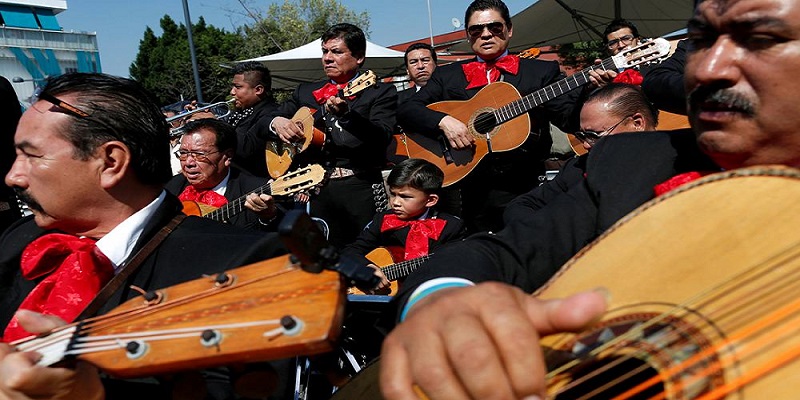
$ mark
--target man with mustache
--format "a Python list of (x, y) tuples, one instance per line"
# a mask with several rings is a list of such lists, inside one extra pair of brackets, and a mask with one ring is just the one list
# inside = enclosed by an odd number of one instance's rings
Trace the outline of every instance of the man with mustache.
[(398, 92), (398, 104), (402, 104), (406, 101), (414, 94), (424, 87), (427, 83), (437, 66), (437, 56), (435, 51), (431, 45), (424, 43), (414, 43), (406, 49), (404, 57), (408, 76), (414, 84), (414, 87)]
[[(49, 79), (38, 98), (21, 117), (14, 139), (17, 156), (5, 180), (29, 205), (34, 215), (12, 225), (0, 238), (0, 335), (5, 343), (106, 311), (139, 294), (132, 286), (148, 291), (168, 287), (182, 282), (269, 258), (285, 252), (274, 234), (253, 232), (199, 217), (182, 218), (181, 203), (163, 188), (171, 176), (168, 148), (169, 132), (165, 119), (150, 94), (134, 81), (100, 74), (73, 73)], [(228, 374), (203, 372), (204, 382), (188, 385), (184, 375), (165, 380), (147, 379), (137, 381), (101, 380), (96, 369), (80, 361), (74, 368), (36, 366), (42, 355), (36, 352), (21, 352), (4, 343), (0, 345), (0, 398), (28, 399), (169, 398), (179, 386), (197, 391), (183, 394), (189, 398), (232, 398), (233, 388)], [(163, 242), (152, 239), (164, 234)], [(108, 282), (110, 290), (101, 291)]]
[[(515, 233), (533, 235), (533, 245), (541, 245), (555, 226), (575, 234), (575, 241), (564, 245), (581, 247), (633, 209), (654, 197), (654, 188), (680, 174), (709, 172), (765, 164), (779, 164), (800, 168), (800, 137), (796, 131), (800, 121), (794, 100), (799, 92), (793, 79), (800, 64), (800, 0), (700, 0), (688, 27), (688, 50), (685, 79), (692, 130), (616, 135), (600, 140), (589, 155), (585, 183), (548, 204)], [(536, 287), (535, 265), (523, 265), (513, 257), (514, 250), (506, 245), (502, 234), (468, 240), (466, 246), (439, 251), (420, 272), (439, 269), (445, 257), (455, 257), (464, 264), (483, 265), (482, 271), (466, 278), (454, 272), (450, 286), (417, 298), (404, 309), (404, 320), (385, 341), (382, 353), (381, 388), (387, 400), (416, 398), (415, 391), (423, 391), (430, 399), (499, 398), (545, 399), (544, 365), (538, 338), (546, 334), (580, 329), (599, 317), (605, 309), (605, 298), (601, 292), (582, 293), (566, 299), (542, 302), (527, 295)], [(557, 207), (561, 210), (571, 209), (587, 220), (565, 220), (550, 214)]]

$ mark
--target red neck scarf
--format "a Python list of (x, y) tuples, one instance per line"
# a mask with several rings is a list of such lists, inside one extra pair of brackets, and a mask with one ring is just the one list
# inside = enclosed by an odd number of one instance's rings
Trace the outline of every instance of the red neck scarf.
[(692, 171), (684, 173), (676, 175), (669, 179), (655, 186), (654, 187), (654, 192), (656, 197), (663, 195), (683, 185), (693, 181), (710, 174), (714, 173), (714, 171)]
[(347, 86), (346, 84), (335, 84), (328, 82), (322, 87), (312, 92), (316, 102), (321, 105), (325, 103), (328, 98), (336, 96), (340, 90)]
[(178, 197), (182, 201), (194, 201), (215, 207), (220, 207), (228, 203), (228, 201), (224, 196), (219, 194), (212, 190), (205, 190), (199, 191), (192, 185), (188, 185)]
[[(499, 80), (502, 71), (514, 75), (518, 74), (519, 66), (519, 58), (515, 55), (507, 55), (496, 60), (488, 62), (475, 61), (461, 65), (468, 83), (467, 89), (483, 86)], [(487, 68), (489, 69), (490, 81), (487, 81)]]
[(428, 254), (429, 250), (429, 239), (438, 240), (447, 222), (442, 219), (431, 218), (420, 220), (400, 220), (395, 214), (389, 214), (384, 216), (381, 228), (381, 232), (400, 229), (407, 226), (411, 226), (409, 232), (406, 238), (404, 260), (408, 260), (421, 257)]
[[(100, 290), (114, 275), (113, 263), (95, 246), (95, 240), (90, 238), (79, 238), (72, 235), (57, 233), (52, 233), (40, 237), (29, 244), (22, 253), (21, 260), (22, 275), (25, 279), (32, 280), (48, 275), (38, 283), (23, 301), (19, 308), (45, 314), (57, 316), (68, 322), (72, 322), (92, 300)], [(2, 341), (9, 342), (32, 335), (19, 326), (15, 316), (7, 326)]]

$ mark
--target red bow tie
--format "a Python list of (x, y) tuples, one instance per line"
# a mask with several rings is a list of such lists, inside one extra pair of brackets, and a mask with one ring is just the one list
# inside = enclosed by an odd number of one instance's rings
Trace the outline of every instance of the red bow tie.
[(212, 190), (207, 190), (197, 191), (193, 185), (188, 185), (178, 197), (182, 201), (194, 201), (215, 207), (220, 207), (228, 203), (228, 200), (224, 196), (219, 194)]
[(336, 96), (340, 90), (344, 88), (347, 84), (335, 84), (328, 82), (323, 87), (312, 92), (315, 99), (318, 104), (324, 104), (328, 98)]
[(623, 83), (635, 85), (641, 85), (643, 81), (643, 77), (640, 72), (636, 70), (631, 68), (624, 71), (618, 74), (613, 80), (614, 83)]
[[(508, 55), (491, 62), (485, 62), (475, 61), (461, 65), (468, 83), (467, 89), (484, 86), (491, 82), (495, 82), (499, 80), (501, 71), (516, 75), (519, 69), (519, 58), (515, 55)], [(487, 68), (489, 69), (490, 81), (487, 81)]]
[(715, 171), (691, 171), (676, 175), (665, 181), (654, 186), (654, 193), (656, 197), (660, 196), (673, 190), (683, 185), (713, 173)]
[[(22, 302), (19, 308), (59, 317), (68, 322), (72, 322), (92, 300), (100, 290), (114, 275), (113, 263), (95, 246), (95, 240), (90, 238), (80, 238), (72, 235), (57, 233), (52, 233), (40, 237), (29, 244), (22, 253), (21, 260), (22, 275), (25, 279), (34, 280), (47, 275), (42, 281), (38, 283)], [(9, 342), (31, 335), (21, 328), (15, 316), (9, 323), (3, 335), (3, 341)]]
[(384, 216), (381, 228), (381, 232), (399, 229), (410, 225), (410, 229), (405, 244), (405, 260), (417, 258), (428, 254), (429, 250), (429, 239), (438, 240), (447, 222), (442, 219), (438, 219), (434, 218), (421, 220), (402, 220), (392, 213)]

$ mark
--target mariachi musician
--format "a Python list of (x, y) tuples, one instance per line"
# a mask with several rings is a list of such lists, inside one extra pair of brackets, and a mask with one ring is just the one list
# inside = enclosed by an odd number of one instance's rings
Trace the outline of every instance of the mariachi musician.
[[(166, 184), (165, 188), (185, 203), (197, 203), (199, 207), (210, 206), (217, 209), (268, 183), (267, 179), (254, 176), (240, 169), (231, 167), (237, 143), (237, 134), (232, 126), (216, 119), (207, 118), (187, 122), (178, 148), (173, 155), (180, 160), (181, 173), (175, 176)], [(232, 216), (227, 222), (247, 229), (263, 231), (275, 231), (278, 211), (273, 197), (267, 194), (252, 193), (247, 195), (244, 205), (246, 210)]]
[[(511, 20), (507, 6), (500, 0), (476, 0), (470, 4), (465, 13), (467, 39), (476, 55), (473, 59), (454, 63), (437, 68), (424, 88), (398, 109), (398, 121), (405, 131), (445, 138), (451, 147), (461, 150), (472, 146), (475, 139), (463, 122), (445, 113), (428, 109), (426, 105), (443, 100), (469, 100), (490, 83), (501, 81), (511, 84), (524, 96), (548, 85), (563, 77), (556, 62), (520, 58), (510, 54), (507, 49), (513, 33)], [(539, 183), (539, 177), (545, 174), (543, 161), (549, 156), (552, 140), (549, 133), (549, 121), (567, 132), (575, 131), (579, 108), (578, 100), (581, 90), (572, 90), (543, 104), (530, 112), (532, 128), (525, 142), (513, 151), (491, 153), (464, 179), (455, 185), (462, 190), (462, 215), (470, 233), (481, 231), (498, 231), (502, 226), (502, 213), (506, 204), (517, 195), (527, 192)], [(486, 104), (487, 107), (500, 107), (496, 104)]]
[(338, 247), (351, 243), (376, 213), (375, 188), (382, 188), (381, 168), (385, 163), (385, 150), (395, 126), (396, 92), (393, 86), (376, 83), (352, 96), (343, 96), (342, 89), (365, 73), (359, 71), (366, 58), (366, 39), (362, 30), (354, 25), (344, 23), (332, 26), (322, 36), (322, 65), (328, 79), (313, 83), (301, 84), (288, 99), (270, 119), (263, 120), (281, 141), (288, 143), (302, 141), (303, 133), (298, 124), (290, 119), (303, 106), (313, 110), (314, 126), (325, 134), (324, 145), (311, 147), (296, 156), (293, 162), (302, 164), (313, 163), (322, 164), (329, 172), (328, 181), (321, 189), (318, 196), (311, 201), (310, 212), (312, 216), (324, 219), (329, 225), (331, 243)]

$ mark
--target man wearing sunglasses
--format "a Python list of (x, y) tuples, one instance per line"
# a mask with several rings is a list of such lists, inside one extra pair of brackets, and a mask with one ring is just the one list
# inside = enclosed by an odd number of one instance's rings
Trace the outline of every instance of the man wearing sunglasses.
[[(173, 177), (166, 185), (166, 189), (183, 201), (193, 202), (218, 208), (268, 183), (267, 179), (254, 176), (232, 165), (237, 145), (237, 134), (233, 127), (226, 123), (215, 119), (201, 119), (188, 122), (180, 144), (174, 155), (181, 163), (181, 173)], [(265, 231), (275, 231), (277, 227), (273, 223), (277, 218), (278, 211), (272, 195), (251, 193), (247, 196), (244, 206), (248, 209), (229, 217), (225, 222), (249, 229)]]
[[(138, 294), (131, 285), (148, 292), (285, 253), (275, 235), (253, 232), (204, 218), (182, 217), (180, 201), (163, 189), (171, 175), (168, 150), (169, 128), (153, 97), (135, 81), (101, 74), (73, 73), (49, 79), (39, 97), (21, 117), (15, 136), (16, 158), (4, 181), (28, 204), (34, 215), (12, 225), (0, 238), (0, 327), (4, 342), (47, 331), (72, 320), (106, 312)], [(137, 381), (101, 380), (95, 368), (80, 361), (73, 368), (35, 366), (41, 356), (35, 352), (19, 352), (5, 344), (0, 344), (0, 398), (108, 399), (144, 398), (231, 398), (233, 390), (228, 374), (203, 372), (204, 383), (194, 384), (196, 375), (172, 377), (168, 382), (154, 379)], [(171, 393), (179, 387), (188, 388), (191, 393)], [(101, 291), (108, 281), (113, 290)], [(80, 318), (87, 306), (93, 311)], [(92, 305), (95, 296), (102, 300)], [(153, 238), (167, 235), (159, 242)], [(136, 254), (144, 254), (138, 263)]]
[[(513, 85), (523, 96), (542, 88), (563, 77), (556, 62), (526, 59), (509, 54), (508, 49), (513, 33), (512, 23), (507, 6), (501, 0), (476, 0), (469, 5), (465, 13), (466, 35), (476, 58), (439, 67), (433, 73), (426, 86), (398, 109), (398, 119), (404, 130), (442, 138), (453, 148), (464, 149), (474, 146), (475, 138), (464, 123), (452, 116), (426, 108), (429, 104), (445, 100), (469, 100), (488, 84), (500, 81)], [(493, 153), (486, 157), (460, 182), (452, 187), (460, 188), (463, 208), (461, 214), (470, 232), (495, 231), (502, 227), (502, 211), (507, 202), (537, 185), (545, 170), (543, 161), (549, 157), (552, 141), (549, 131), (551, 122), (565, 131), (575, 131), (578, 111), (577, 100), (581, 90), (577, 89), (557, 97), (530, 112), (532, 126), (526, 141), (516, 150)]]

